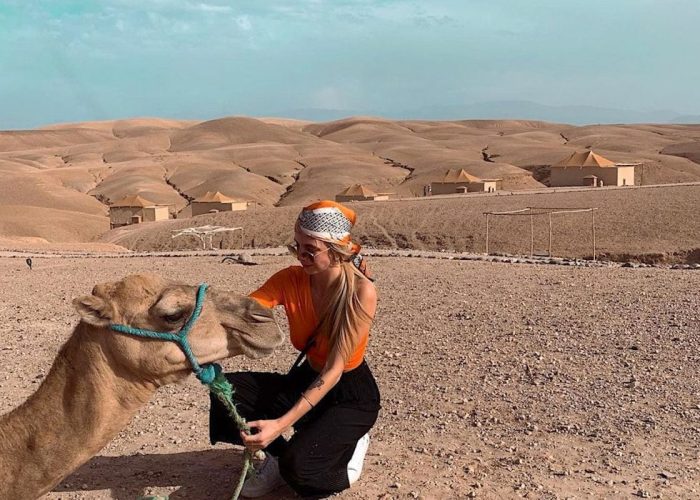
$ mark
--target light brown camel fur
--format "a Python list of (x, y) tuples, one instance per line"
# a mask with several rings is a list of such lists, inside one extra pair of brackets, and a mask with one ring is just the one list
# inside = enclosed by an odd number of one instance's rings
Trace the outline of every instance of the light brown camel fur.
[[(178, 332), (194, 309), (197, 287), (170, 282), (153, 275), (133, 275), (120, 281), (96, 285), (91, 295), (77, 298), (73, 302), (81, 318), (73, 333), (59, 351), (51, 369), (38, 390), (22, 405), (0, 418), (0, 499), (35, 498), (49, 491), (69, 474), (92, 457), (126, 426), (134, 415), (152, 396), (158, 387), (184, 379), (192, 370), (184, 355), (175, 343), (134, 337), (118, 333), (109, 328), (110, 324), (119, 323), (150, 330)], [(236, 294), (209, 289), (200, 315), (188, 336), (195, 358), (202, 364), (241, 354), (256, 357), (267, 355), (283, 341), (282, 335), (270, 311), (251, 299)]]

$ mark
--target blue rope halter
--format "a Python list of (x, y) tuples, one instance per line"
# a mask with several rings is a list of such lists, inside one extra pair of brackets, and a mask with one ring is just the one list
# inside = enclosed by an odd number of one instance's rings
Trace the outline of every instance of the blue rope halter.
[(179, 332), (175, 333), (155, 331), (135, 328), (127, 325), (119, 324), (109, 324), (111, 329), (118, 332), (134, 336), (159, 340), (170, 341), (176, 343), (184, 353), (192, 368), (196, 376), (202, 384), (208, 385), (212, 383), (216, 376), (215, 364), (206, 364), (201, 367), (193, 353), (187, 337), (194, 324), (200, 315), (208, 286), (205, 282), (198, 286), (195, 307), (191, 315)]
[[(215, 395), (224, 406), (238, 429), (249, 434), (250, 428), (238, 412), (233, 401), (233, 395), (234, 389), (223, 374), (220, 366), (216, 363), (200, 366), (193, 353), (187, 337), (192, 327), (200, 315), (208, 286), (205, 282), (198, 286), (195, 307), (189, 319), (177, 333), (161, 332), (135, 328), (127, 325), (117, 324), (110, 324), (110, 328), (115, 331), (126, 334), (146, 338), (175, 342), (186, 356), (196, 376), (202, 384), (207, 385), (211, 393)], [(232, 500), (237, 500), (241, 491), (244, 481), (253, 470), (252, 459), (252, 452), (246, 449), (244, 463)]]

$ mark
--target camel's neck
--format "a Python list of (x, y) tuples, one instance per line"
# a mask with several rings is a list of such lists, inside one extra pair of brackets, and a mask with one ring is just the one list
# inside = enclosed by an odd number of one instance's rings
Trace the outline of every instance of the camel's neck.
[(10, 413), (0, 418), (0, 498), (35, 498), (48, 491), (107, 444), (129, 421), (136, 412), (153, 394), (156, 386), (132, 380), (127, 374), (113, 372), (106, 354), (81, 322), (61, 350), (43, 384), (25, 403)]

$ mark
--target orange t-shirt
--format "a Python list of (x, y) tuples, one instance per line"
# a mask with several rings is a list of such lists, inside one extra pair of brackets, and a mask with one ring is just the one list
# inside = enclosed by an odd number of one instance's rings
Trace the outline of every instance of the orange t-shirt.
[[(295, 348), (301, 351), (319, 323), (312, 299), (310, 279), (301, 266), (291, 266), (276, 273), (265, 282), (260, 288), (249, 295), (262, 305), (271, 308), (278, 305), (283, 305), (287, 314), (290, 331), (290, 339)], [(323, 367), (328, 357), (329, 349), (327, 340), (324, 336), (318, 335), (314, 344), (307, 353), (307, 357), (316, 367)], [(360, 341), (356, 349), (344, 367), (344, 371), (352, 370), (362, 363), (368, 340), (367, 334)]]

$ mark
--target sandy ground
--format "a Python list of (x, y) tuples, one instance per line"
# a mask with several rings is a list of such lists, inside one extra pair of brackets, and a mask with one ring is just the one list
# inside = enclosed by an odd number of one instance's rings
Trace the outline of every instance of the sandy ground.
[[(383, 404), (360, 482), (339, 498), (631, 498), (698, 498), (700, 494), (700, 385), (698, 343), (700, 328), (700, 272), (662, 269), (584, 268), (386, 257), (372, 260), (381, 302), (367, 355), (382, 390)], [(89, 293), (93, 284), (148, 270), (193, 284), (204, 280), (215, 286), (247, 293), (292, 259), (284, 257), (257, 257), (259, 266), (222, 265), (216, 257), (119, 259), (36, 257), (31, 272), (20, 257), (0, 259), (3, 282), (0, 298), (0, 414), (14, 408), (38, 387), (57, 351), (78, 320), (69, 303), (76, 296)], [(164, 388), (106, 448), (45, 498), (113, 498), (131, 500), (142, 494), (170, 495), (172, 499), (228, 499), (241, 463), (239, 449), (207, 443), (207, 394), (192, 377), (184, 383)], [(295, 355), (288, 346), (266, 360), (229, 359), (224, 364), (230, 370), (287, 370)], [(294, 498), (290, 491), (283, 488), (268, 498)]]

